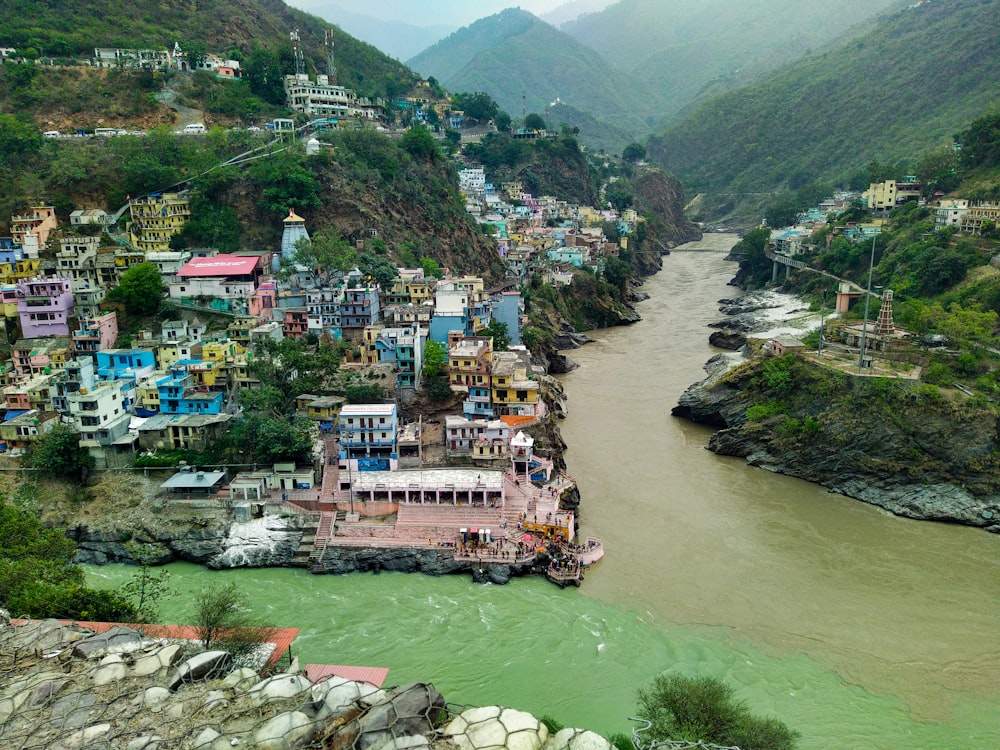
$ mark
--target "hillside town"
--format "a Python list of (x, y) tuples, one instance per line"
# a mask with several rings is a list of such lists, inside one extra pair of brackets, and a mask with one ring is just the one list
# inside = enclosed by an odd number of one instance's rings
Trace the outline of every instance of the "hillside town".
[[(179, 466), (160, 486), (172, 503), (215, 503), (245, 522), (269, 513), (305, 513), (313, 519), (316, 531), (299, 562), (321, 573), (329, 546), (397, 546), (447, 548), (460, 560), (528, 566), (542, 550), (554, 560), (550, 577), (561, 585), (580, 582), (582, 567), (604, 554), (599, 539), (577, 540), (574, 513), (559, 502), (576, 487), (549, 449), (536, 450), (532, 427), (543, 427), (560, 407), (557, 387), (523, 342), (524, 305), (517, 285), (536, 272), (555, 285), (571, 285), (575, 268), (601, 273), (605, 260), (618, 255), (641, 220), (632, 209), (621, 213), (531, 195), (517, 182), (493, 188), (481, 168), (467, 167), (459, 176), (469, 212), (495, 236), (508, 278), (488, 287), (483, 278), (401, 267), (389, 288), (357, 269), (329, 271), (300, 263), (299, 253), (311, 243), (305, 220), (290, 209), (282, 222), (280, 246), (256, 251), (172, 250), (169, 242), (191, 216), (189, 193), (164, 191), (129, 200), (123, 231), (114, 234), (115, 216), (95, 207), (73, 210), (69, 226), (61, 226), (51, 205), (38, 205), (11, 219), (11, 237), (0, 238), (0, 291), (13, 354), (5, 366), (0, 449), (15, 462), (58, 426), (71, 428), (97, 471), (171, 465), (168, 457), (207, 451), (247, 413), (241, 395), (262, 388), (257, 366), (266, 360), (281, 366), (274, 345), (289, 338), (311, 347), (340, 343), (344, 356), (338, 377), (327, 378), (325, 390), (295, 395), (295, 412), (313, 425), (309, 461), (278, 461), (270, 466)], [(122, 306), (106, 296), (144, 268), (163, 281), (160, 321), (125, 337), (118, 328)], [(443, 353), (446, 383), (461, 412), (430, 415), (420, 411), (428, 347)], [(364, 404), (345, 398), (345, 382), (372, 385), (382, 398)], [(611, 222), (622, 238), (609, 242), (601, 226)]]

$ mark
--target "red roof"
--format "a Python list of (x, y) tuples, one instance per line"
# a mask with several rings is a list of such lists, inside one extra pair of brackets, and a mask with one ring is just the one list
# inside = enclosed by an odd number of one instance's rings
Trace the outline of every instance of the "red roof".
[(181, 268), (178, 275), (183, 278), (190, 277), (213, 277), (246, 276), (252, 274), (259, 260), (257, 256), (238, 256), (230, 254), (219, 254), (214, 256), (193, 258)]
[(306, 677), (312, 682), (316, 684), (332, 676), (337, 676), (351, 681), (368, 683), (376, 687), (381, 687), (388, 673), (388, 668), (347, 666), (339, 665), (327, 665), (307, 664), (304, 669)]

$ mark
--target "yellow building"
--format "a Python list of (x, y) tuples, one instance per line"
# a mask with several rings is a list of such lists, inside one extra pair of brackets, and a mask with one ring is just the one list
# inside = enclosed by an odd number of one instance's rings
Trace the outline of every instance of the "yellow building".
[(900, 182), (891, 179), (884, 182), (870, 184), (869, 189), (862, 194), (863, 200), (867, 201), (868, 208), (872, 210), (889, 210), (910, 200), (918, 200), (920, 196), (921, 184), (914, 181)]
[(205, 361), (218, 362), (231, 362), (246, 353), (247, 349), (236, 341), (227, 339), (228, 340), (204, 342), (202, 345), (202, 359)]
[(227, 333), (230, 340), (244, 346), (248, 346), (250, 342), (250, 332), (261, 323), (256, 317), (238, 317), (227, 327)]
[(522, 416), (537, 416), (539, 401), (539, 383), (529, 378), (525, 364), (522, 364), (518, 355), (512, 352), (496, 352), (494, 356), (491, 377), (492, 392), (491, 397), (495, 416), (513, 415)]
[(453, 390), (466, 391), (470, 387), (488, 388), (490, 384), (490, 373), (494, 355), (492, 337), (462, 337), (452, 343), (449, 353), (448, 367), (449, 383)]
[(384, 326), (378, 325), (373, 326), (368, 326), (363, 329), (362, 338), (360, 344), (360, 360), (362, 365), (374, 365), (379, 363), (379, 356), (376, 343)]
[(170, 251), (169, 242), (174, 234), (178, 233), (190, 216), (188, 196), (177, 193), (163, 193), (148, 196), (130, 201), (129, 208), (132, 221), (129, 226), (130, 244), (145, 253)]
[(157, 385), (157, 381), (169, 374), (165, 371), (159, 370), (151, 373), (140, 380), (136, 386), (136, 392), (137, 406), (152, 411), (160, 411), (160, 406), (159, 391)]
[(0, 263), (0, 284), (14, 284), (20, 280), (37, 277), (40, 261), (38, 258), (25, 258), (15, 262)]

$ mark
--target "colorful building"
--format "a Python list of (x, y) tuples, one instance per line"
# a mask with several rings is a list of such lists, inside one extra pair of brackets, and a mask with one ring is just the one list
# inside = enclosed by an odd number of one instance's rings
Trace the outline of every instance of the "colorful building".
[(129, 226), (129, 235), (131, 245), (144, 253), (155, 252), (170, 252), (169, 244), (171, 237), (179, 232), (190, 216), (190, 209), (188, 196), (178, 193), (157, 193), (130, 201), (129, 206), (132, 221)]
[(339, 434), (340, 462), (342, 469), (349, 471), (364, 471), (395, 470), (398, 457), (397, 442), (398, 418), (396, 404), (350, 404), (343, 406), (338, 417), (337, 426)]
[(69, 336), (69, 319), (74, 313), (74, 300), (69, 279), (57, 278), (37, 279), (18, 281), (17, 288), (18, 313), (23, 335), (29, 339), (50, 336)]

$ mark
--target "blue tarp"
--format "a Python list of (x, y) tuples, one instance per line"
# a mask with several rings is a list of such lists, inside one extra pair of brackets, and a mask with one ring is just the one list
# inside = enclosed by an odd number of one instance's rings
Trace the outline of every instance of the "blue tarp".
[(7, 422), (17, 417), (27, 413), (30, 410), (9, 410), (5, 413), (3, 421)]

